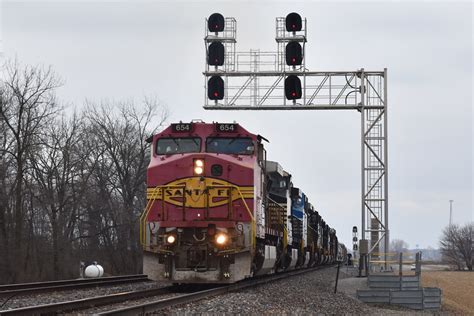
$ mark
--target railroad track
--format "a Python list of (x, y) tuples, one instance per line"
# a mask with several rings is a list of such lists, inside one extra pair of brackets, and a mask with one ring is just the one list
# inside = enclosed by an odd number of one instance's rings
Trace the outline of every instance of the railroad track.
[(176, 296), (147, 303), (124, 308), (117, 309), (99, 313), (95, 315), (143, 315), (168, 307), (193, 302), (207, 297), (219, 295), (255, 286), (264, 284), (285, 278), (294, 276), (330, 267), (333, 266), (319, 266), (314, 268), (290, 271), (272, 275), (267, 275), (251, 279), (228, 285), (226, 285), (210, 289)]
[(83, 288), (98, 286), (111, 285), (126, 283), (149, 281), (147, 275), (139, 274), (137, 275), (131, 275), (108, 277), (85, 279), (81, 279), (63, 280), (43, 282), (27, 283), (4, 285), (0, 286), (0, 297), (25, 295), (26, 294), (40, 293), (63, 290)]
[[(179, 294), (172, 297), (157, 300), (124, 308), (115, 309), (95, 314), (100, 315), (132, 315), (143, 314), (159, 310), (171, 306), (188, 303), (205, 298), (243, 289), (254, 286), (260, 285), (282, 279), (330, 267), (331, 266), (320, 266), (314, 268), (290, 271), (272, 275), (267, 275), (251, 279), (228, 285), (218, 286), (214, 288), (192, 292), (193, 293)], [(32, 315), (62, 312), (67, 312), (94, 307), (121, 303), (125, 301), (149, 297), (171, 293), (176, 290), (176, 286), (163, 287), (163, 288), (147, 290), (127, 292), (71, 301), (13, 309), (4, 311), (0, 311), (0, 315)]]
[(125, 301), (143, 298), (170, 293), (175, 287), (171, 286), (161, 288), (146, 290), (125, 292), (76, 300), (72, 301), (61, 302), (41, 305), (18, 308), (7, 310), (0, 310), (0, 315), (29, 315), (50, 314), (54, 314), (60, 312), (65, 312), (84, 309), (97, 306), (107, 305), (124, 302)]

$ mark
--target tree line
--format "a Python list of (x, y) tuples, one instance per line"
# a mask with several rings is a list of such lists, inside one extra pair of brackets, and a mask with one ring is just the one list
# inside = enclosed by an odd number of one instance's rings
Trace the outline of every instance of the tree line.
[(10, 61), (1, 69), (0, 96), (0, 283), (5, 283), (77, 277), (79, 273), (79, 262), (96, 260), (105, 266), (106, 272), (114, 274), (141, 273), (141, 249), (138, 238), (139, 217), (146, 203), (146, 170), (149, 160), (149, 144), (144, 140), (162, 127), (168, 118), (168, 111), (154, 98), (146, 98), (138, 104), (133, 101), (117, 102), (87, 102), (78, 113), (63, 106), (55, 94), (62, 83), (52, 69), (39, 66), (22, 65), (17, 61)]
[(473, 272), (474, 248), (474, 223), (468, 223), (462, 226), (457, 224), (449, 225), (443, 231), (440, 241), (440, 249), (443, 257), (443, 261), (453, 266), (458, 270), (462, 270), (466, 269)]

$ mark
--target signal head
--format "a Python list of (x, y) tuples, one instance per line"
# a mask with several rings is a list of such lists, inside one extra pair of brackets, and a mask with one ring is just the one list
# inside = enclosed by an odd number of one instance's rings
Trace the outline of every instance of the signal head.
[(211, 100), (222, 100), (224, 97), (224, 83), (223, 79), (219, 76), (212, 76), (208, 81), (208, 98)]
[(292, 32), (301, 31), (302, 27), (302, 21), (301, 16), (297, 13), (294, 12), (289, 14), (286, 17), (286, 29), (288, 32)]
[(301, 44), (295, 41), (293, 41), (288, 43), (285, 50), (286, 60), (287, 65), (292, 66), (301, 65), (303, 58), (302, 49)]
[(295, 75), (289, 75), (285, 80), (284, 84), (285, 86), (285, 95), (288, 100), (292, 100), (301, 99), (302, 96), (301, 83), (300, 79)]
[(208, 50), (208, 64), (214, 66), (222, 66), (224, 63), (224, 54), (225, 56), (224, 45), (220, 42), (213, 42), (209, 45)]
[(219, 13), (214, 13), (210, 15), (208, 19), (208, 30), (211, 32), (222, 32), (224, 29), (225, 24), (225, 20), (223, 16)]

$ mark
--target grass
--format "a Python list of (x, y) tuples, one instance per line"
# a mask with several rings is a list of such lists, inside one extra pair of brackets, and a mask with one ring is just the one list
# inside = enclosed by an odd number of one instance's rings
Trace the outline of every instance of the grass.
[(442, 289), (442, 301), (443, 307), (454, 312), (464, 314), (474, 315), (474, 272), (452, 271), (423, 271), (421, 274), (423, 287), (438, 287)]

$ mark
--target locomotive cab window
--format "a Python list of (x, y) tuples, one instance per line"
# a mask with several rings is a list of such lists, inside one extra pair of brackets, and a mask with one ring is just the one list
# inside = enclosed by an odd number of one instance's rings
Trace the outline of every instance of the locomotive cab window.
[(156, 153), (159, 155), (167, 155), (185, 153), (191, 153), (200, 152), (201, 144), (201, 139), (197, 137), (193, 138), (162, 138), (158, 139), (156, 146)]
[(254, 152), (254, 141), (250, 138), (245, 138), (233, 137), (235, 138), (228, 137), (224, 138), (218, 137), (209, 137), (206, 141), (206, 152), (213, 153), (231, 154), (244, 155), (252, 155)]

